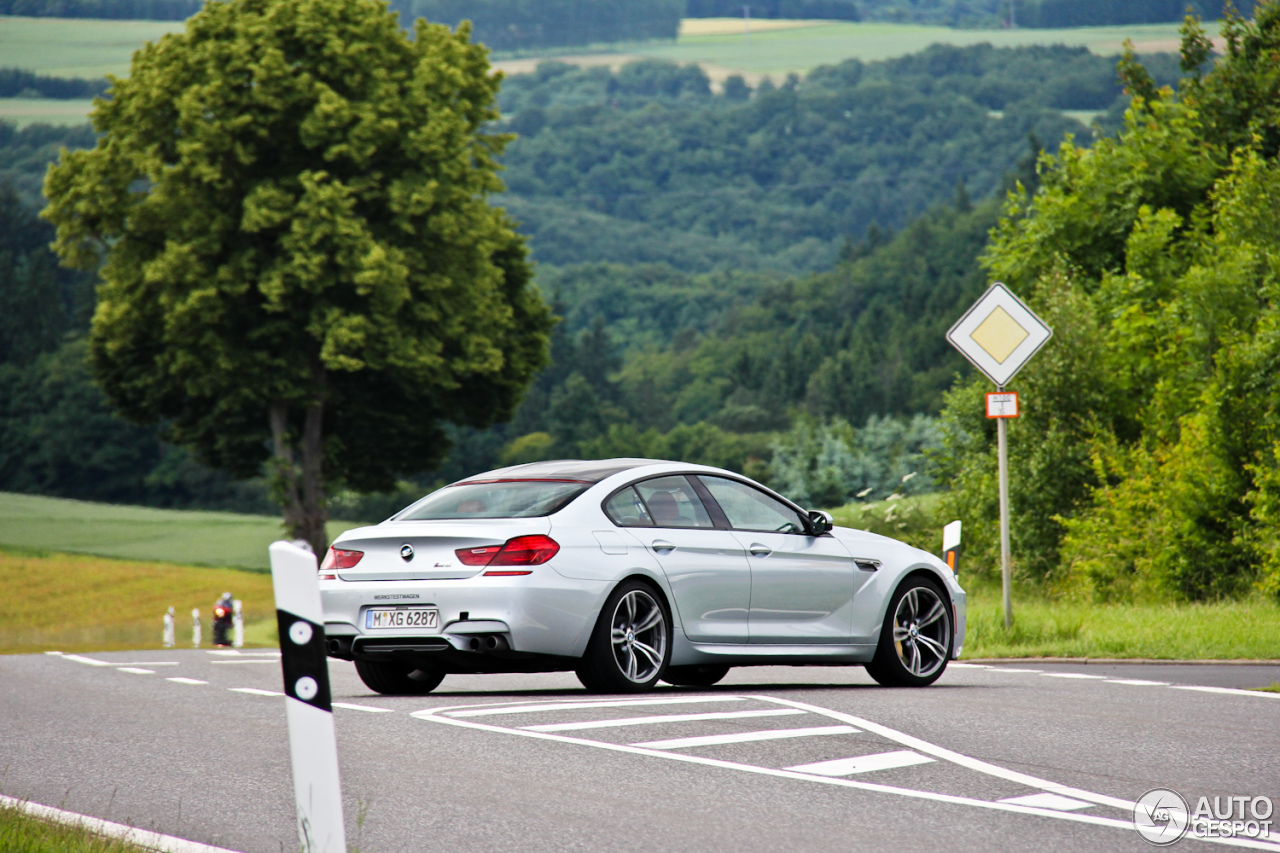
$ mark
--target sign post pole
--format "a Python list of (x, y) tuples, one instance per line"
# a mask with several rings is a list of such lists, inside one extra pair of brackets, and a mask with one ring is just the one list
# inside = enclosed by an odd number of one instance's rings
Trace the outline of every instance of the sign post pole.
[(1000, 538), (1002, 573), (1002, 594), (1004, 621), (1006, 630), (1012, 626), (1010, 543), (1010, 519), (1006, 417), (997, 418), (998, 472), (999, 486)]
[(1011, 583), (1010, 513), (1007, 432), (1006, 419), (1019, 416), (1018, 394), (1003, 391), (1008, 382), (1052, 336), (1052, 330), (1004, 285), (996, 282), (947, 333), (947, 340), (997, 386), (997, 392), (986, 397), (986, 417), (997, 420), (997, 438), (1002, 588), (1004, 623), (1006, 630), (1012, 626)]

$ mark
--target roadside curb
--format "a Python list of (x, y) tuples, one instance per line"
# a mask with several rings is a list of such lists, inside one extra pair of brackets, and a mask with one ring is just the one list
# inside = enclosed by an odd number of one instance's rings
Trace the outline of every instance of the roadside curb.
[(105, 838), (114, 839), (148, 850), (164, 853), (237, 853), (230, 850), (92, 817), (7, 796), (0, 794), (0, 806), (17, 810), (38, 819), (80, 828)]
[(1280, 659), (1246, 659), (1212, 660), (1198, 659), (1186, 660), (1136, 658), (1083, 658), (1061, 657), (1028, 657), (1010, 658), (963, 658), (955, 662), (962, 663), (991, 664), (1012, 663), (1024, 664), (1029, 663), (1055, 663), (1113, 665), (1122, 664), (1159, 665), (1175, 665), (1280, 666)]

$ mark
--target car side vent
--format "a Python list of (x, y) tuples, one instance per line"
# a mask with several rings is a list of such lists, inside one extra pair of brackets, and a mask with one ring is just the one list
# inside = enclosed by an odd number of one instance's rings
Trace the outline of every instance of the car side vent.
[(859, 558), (854, 561), (858, 568), (865, 571), (876, 571), (881, 566), (881, 562), (877, 560)]

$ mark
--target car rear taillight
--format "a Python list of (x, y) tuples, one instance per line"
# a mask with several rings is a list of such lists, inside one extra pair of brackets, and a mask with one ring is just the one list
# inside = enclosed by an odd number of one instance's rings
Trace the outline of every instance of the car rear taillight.
[(502, 550), (502, 545), (493, 545), (484, 547), (459, 549), (454, 552), (462, 564), (468, 566), (487, 566), (498, 552)]
[(319, 568), (321, 572), (353, 568), (358, 564), (364, 555), (361, 551), (337, 549), (331, 546)]
[(547, 536), (539, 534), (512, 538), (500, 547), (496, 545), (473, 548), (458, 549), (455, 553), (462, 563), (469, 566), (488, 566), (492, 570), (484, 572), (484, 576), (515, 576), (532, 574), (531, 570), (496, 571), (494, 567), (517, 566), (537, 566), (549, 561), (561, 548), (554, 540)]

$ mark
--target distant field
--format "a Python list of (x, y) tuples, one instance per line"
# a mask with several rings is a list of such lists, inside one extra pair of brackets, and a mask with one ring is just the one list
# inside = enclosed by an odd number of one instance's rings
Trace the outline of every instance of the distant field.
[(15, 98), (0, 98), (0, 120), (10, 121), (20, 127), (36, 123), (59, 125), (76, 125), (85, 123), (92, 104), (91, 100), (70, 100)]
[(169, 32), (182, 29), (186, 24), (179, 21), (130, 21), (12, 17), (0, 17), (0, 66), (23, 68), (44, 74), (68, 77), (96, 78), (111, 74), (123, 75), (127, 73), (132, 53), (146, 42), (154, 40)]
[[(269, 568), (267, 546), (284, 535), (281, 522), (275, 517), (213, 512), (190, 512), (93, 503), (0, 492), (0, 549), (78, 553), (135, 560), (168, 562), (200, 566), (218, 566), (262, 570)], [(351, 527), (354, 523), (330, 522), (330, 538)]]
[(274, 605), (270, 575), (263, 573), (100, 558), (80, 555), (28, 555), (0, 552), (0, 653), (30, 653), (52, 650), (69, 652), (161, 648), (164, 613), (174, 606), (177, 644), (190, 647), (192, 639), (192, 608), (201, 610), (203, 646), (210, 646), (212, 605), (227, 590), (243, 602), (248, 643), (268, 643), (274, 635)]

